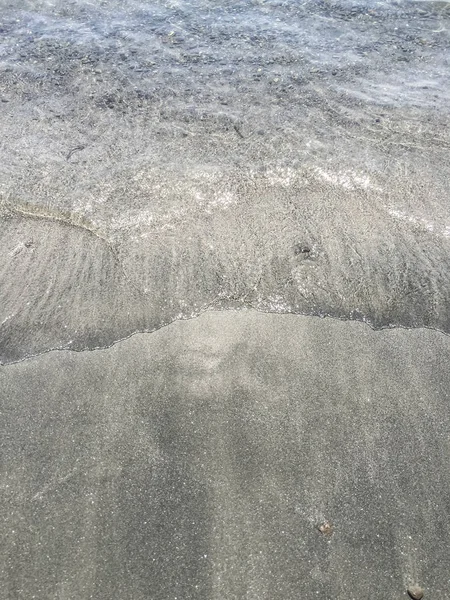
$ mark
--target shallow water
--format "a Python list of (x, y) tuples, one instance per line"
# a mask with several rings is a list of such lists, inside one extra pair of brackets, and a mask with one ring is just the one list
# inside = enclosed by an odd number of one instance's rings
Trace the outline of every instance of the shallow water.
[(107, 345), (136, 331), (150, 331), (179, 318), (190, 318), (209, 308), (253, 307), (263, 311), (288, 312), (364, 320), (373, 326), (431, 327), (449, 332), (450, 270), (449, 160), (448, 2), (262, 2), (229, 2), (88, 3), (28, 2), (2, 3), (0, 54), (0, 160), (2, 285), (0, 290), (1, 360), (6, 363), (53, 348), (81, 349)]

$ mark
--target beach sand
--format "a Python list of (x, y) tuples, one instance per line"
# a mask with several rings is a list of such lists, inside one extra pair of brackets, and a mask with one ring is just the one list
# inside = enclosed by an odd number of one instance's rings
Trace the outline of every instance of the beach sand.
[(424, 587), (424, 598), (450, 598), (449, 505), (450, 162), (449, 9), (448, 2), (284, 1), (90, 1), (0, 0), (0, 475), (1, 501), (0, 598), (50, 600), (324, 599), (404, 598), (410, 585)]
[(251, 311), (208, 312), (197, 319), (176, 322), (151, 335), (139, 334), (106, 350), (84, 352), (54, 351), (0, 370), (3, 517), (1, 522), (3, 578), (1, 586), (3, 598), (151, 599), (298, 598), (403, 598), (408, 585), (421, 584), (430, 598), (445, 598), (448, 592), (448, 492), (450, 484), (449, 389), (450, 338), (434, 331), (408, 330), (373, 331), (365, 324), (302, 316), (261, 314)]

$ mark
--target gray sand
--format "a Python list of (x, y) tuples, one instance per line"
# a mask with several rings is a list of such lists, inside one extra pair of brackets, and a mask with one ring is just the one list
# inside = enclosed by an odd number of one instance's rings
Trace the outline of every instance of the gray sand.
[(450, 207), (450, 11), (448, 1), (283, 0), (107, 0), (0, 0), (0, 600), (261, 600), (405, 598), (408, 586), (423, 586), (426, 600), (450, 598), (450, 457), (449, 453)]
[[(1, 598), (139, 600), (251, 598), (257, 600), (403, 598), (407, 586), (418, 583), (426, 588), (426, 598), (446, 598), (449, 592), (450, 386), (450, 338), (434, 331), (374, 331), (364, 324), (289, 315), (263, 315), (252, 311), (207, 313), (196, 319), (176, 323), (153, 334), (137, 335), (109, 349), (82, 353), (56, 351), (0, 370), (3, 513), (1, 521), (2, 576), (0, 594)], [(328, 521), (332, 526), (331, 535), (321, 533), (318, 527)]]

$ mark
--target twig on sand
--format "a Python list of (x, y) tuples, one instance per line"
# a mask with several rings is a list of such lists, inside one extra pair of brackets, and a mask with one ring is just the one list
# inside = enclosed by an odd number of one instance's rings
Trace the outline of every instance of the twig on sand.
[(66, 160), (69, 160), (74, 153), (78, 151), (81, 151), (85, 149), (85, 146), (83, 145), (78, 145), (70, 150), (66, 156)]
[(238, 125), (235, 124), (234, 127), (234, 129), (238, 135), (241, 139), (245, 139), (244, 136), (241, 131)]

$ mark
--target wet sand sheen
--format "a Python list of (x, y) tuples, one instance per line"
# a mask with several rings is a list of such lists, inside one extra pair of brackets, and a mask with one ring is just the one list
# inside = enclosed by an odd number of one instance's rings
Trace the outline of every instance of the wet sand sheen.
[(109, 349), (82, 353), (54, 352), (0, 369), (2, 481), (3, 503), (1, 526), (3, 570), (0, 595), (6, 598), (129, 598), (135, 600), (264, 598), (362, 598), (371, 596), (374, 584), (380, 597), (401, 597), (408, 585), (422, 584), (430, 597), (444, 597), (448, 591), (448, 491), (450, 484), (449, 337), (427, 330), (373, 331), (364, 324), (290, 315), (266, 315), (251, 311), (207, 313), (194, 320), (177, 322), (153, 334), (139, 334)]
[[(62, 211), (50, 204), (44, 208), (11, 202), (3, 203), (0, 277), (0, 363), (9, 363), (53, 349), (82, 350), (108, 346), (138, 331), (153, 331), (176, 320), (197, 316), (207, 309), (254, 308), (264, 312), (303, 314), (361, 320), (375, 327), (428, 327), (450, 333), (449, 299), (450, 295), (450, 242), (438, 203), (445, 202), (445, 188), (431, 177), (411, 181), (392, 179), (385, 190), (351, 173), (327, 172), (308, 167), (257, 173), (243, 169), (230, 171), (197, 169), (196, 175), (154, 171), (152, 181), (171, 181), (171, 191), (162, 197), (154, 196), (150, 202), (168, 203), (159, 215), (146, 213), (148, 200), (137, 195), (132, 201), (142, 206), (126, 225), (115, 229), (110, 221), (100, 225), (81, 218), (77, 212)], [(429, 220), (411, 217), (420, 205), (428, 207)], [(389, 207), (410, 203), (407, 212)], [(128, 204), (115, 210), (125, 218)]]

